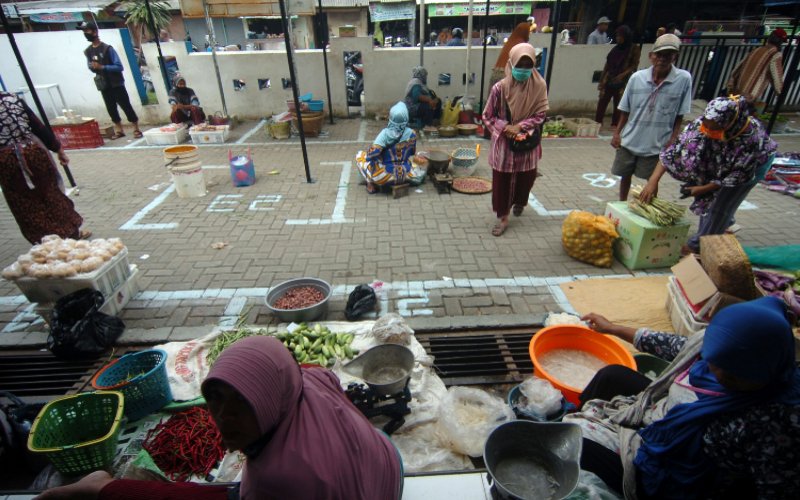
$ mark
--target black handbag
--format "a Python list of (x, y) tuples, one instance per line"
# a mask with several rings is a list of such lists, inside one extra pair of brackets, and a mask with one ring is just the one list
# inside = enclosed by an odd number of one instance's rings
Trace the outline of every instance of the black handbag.
[(97, 90), (102, 91), (106, 90), (108, 87), (108, 82), (104, 75), (99, 74), (95, 74), (94, 80)]
[[(537, 124), (532, 130), (523, 132), (526, 137), (522, 140), (516, 139), (516, 138), (510, 141), (510, 149), (515, 152), (521, 152), (533, 150), (538, 147), (541, 141), (541, 129)], [(508, 103), (503, 99), (506, 109), (506, 113), (509, 124), (513, 121)]]

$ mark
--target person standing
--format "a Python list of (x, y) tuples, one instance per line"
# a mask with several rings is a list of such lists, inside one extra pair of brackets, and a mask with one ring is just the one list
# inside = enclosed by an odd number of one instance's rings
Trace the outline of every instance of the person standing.
[(607, 32), (611, 20), (605, 16), (603, 16), (598, 20), (596, 28), (593, 32), (589, 34), (587, 41), (587, 45), (600, 45), (609, 44), (611, 40)]
[(744, 95), (751, 104), (758, 99), (765, 93), (767, 86), (771, 83), (776, 94), (782, 94), (784, 82), (784, 70), (782, 62), (781, 45), (787, 41), (787, 33), (779, 28), (771, 32), (765, 45), (754, 50), (742, 61), (734, 69), (727, 83), (728, 93), (732, 95)]
[(661, 153), (659, 162), (640, 196), (643, 200), (648, 201), (657, 190), (658, 182), (665, 172), (682, 183), (682, 194), (695, 198), (690, 209), (700, 217), (698, 230), (682, 249), (682, 254), (699, 253), (701, 236), (723, 233), (734, 222), (733, 218), (739, 206), (757, 182), (760, 175), (770, 167), (778, 145), (770, 138), (762, 124), (748, 114), (748, 105), (745, 96), (717, 97), (709, 103), (703, 115), (688, 124), (677, 140)]
[(505, 72), (505, 78), (492, 87), (483, 114), (483, 123), (491, 132), (492, 143), (489, 155), (489, 162), (493, 172), (492, 195), (492, 206), (498, 220), (491, 231), (494, 236), (501, 236), (509, 226), (509, 211), (520, 217), (527, 202), (536, 177), (538, 163), (542, 153), (540, 143), (531, 149), (517, 150), (512, 149), (512, 141), (518, 141), (540, 132), (539, 128), (544, 121), (549, 106), (546, 83), (540, 74), (534, 69), (535, 51), (531, 44), (521, 43), (511, 49)]
[(524, 22), (517, 25), (514, 30), (505, 43), (501, 51), (494, 66), (490, 80), (490, 89), (496, 83), (503, 79), (505, 75), (505, 70), (511, 49), (518, 44), (523, 43), (528, 43), (531, 31), (531, 26), (530, 22)]
[(620, 99), (630, 77), (638, 68), (641, 51), (640, 47), (633, 43), (633, 32), (627, 25), (622, 25), (616, 31), (616, 45), (610, 50), (598, 85), (599, 97), (596, 113), (595, 121), (602, 124), (609, 102), (613, 100), (612, 127), (617, 125), (619, 120), (619, 112), (618, 108)]
[(680, 47), (680, 41), (676, 35), (666, 34), (657, 39), (649, 56), (652, 66), (634, 73), (628, 82), (619, 105), (620, 117), (610, 145), (617, 149), (611, 173), (621, 177), (619, 197), (622, 202), (627, 200), (633, 175), (646, 180), (650, 178), (656, 166), (662, 148), (676, 139), (680, 131), (683, 116), (691, 111), (692, 80), (689, 73), (674, 66)]
[(25, 103), (14, 94), (0, 92), (0, 186), (9, 208), (25, 238), (32, 244), (39, 243), (44, 236), (54, 234), (64, 238), (87, 238), (91, 236), (91, 231), (79, 230), (84, 220), (77, 212), (72, 201), (65, 195), (63, 182), (48, 150), (56, 153), (61, 164), (68, 165), (69, 159), (60, 143), (50, 129), (45, 126)]
[(134, 126), (134, 138), (141, 138), (143, 135), (138, 125), (138, 118), (132, 106), (127, 92), (125, 88), (124, 78), (122, 74), (124, 68), (120, 59), (113, 47), (100, 41), (96, 25), (89, 23), (82, 23), (77, 27), (83, 31), (84, 35), (91, 45), (84, 50), (89, 69), (95, 74), (94, 81), (103, 98), (107, 110), (114, 125), (115, 131), (111, 138), (112, 140), (120, 138), (125, 136), (120, 116), (116, 106), (121, 107), (129, 122)]

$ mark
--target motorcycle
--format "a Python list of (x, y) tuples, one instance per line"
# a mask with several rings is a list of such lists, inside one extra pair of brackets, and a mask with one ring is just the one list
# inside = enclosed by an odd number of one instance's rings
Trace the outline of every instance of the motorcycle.
[(345, 79), (347, 95), (347, 102), (349, 106), (361, 106), (361, 94), (364, 88), (363, 78), (364, 74), (363, 64), (361, 62), (361, 52), (352, 52), (345, 56)]

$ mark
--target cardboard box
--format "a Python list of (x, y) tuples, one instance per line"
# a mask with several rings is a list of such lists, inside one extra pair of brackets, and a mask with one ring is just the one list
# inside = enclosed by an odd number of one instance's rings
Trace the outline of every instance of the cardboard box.
[(626, 202), (609, 202), (606, 208), (606, 216), (612, 220), (620, 236), (614, 243), (614, 253), (616, 258), (630, 270), (669, 267), (678, 262), (680, 258), (680, 249), (687, 239), (690, 223), (684, 220), (672, 226), (659, 226), (632, 212)]
[(743, 301), (739, 298), (720, 292), (703, 268), (696, 255), (692, 254), (685, 257), (677, 264), (671, 268), (678, 285), (678, 289), (682, 294), (695, 320), (700, 321), (708, 321), (716, 312), (729, 305)]

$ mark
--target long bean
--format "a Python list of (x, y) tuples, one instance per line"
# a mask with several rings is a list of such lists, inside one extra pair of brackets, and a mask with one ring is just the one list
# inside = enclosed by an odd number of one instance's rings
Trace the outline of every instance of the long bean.
[(257, 330), (253, 330), (245, 328), (238, 328), (235, 330), (224, 332), (217, 337), (208, 352), (206, 358), (207, 363), (211, 366), (225, 349), (240, 339), (255, 335), (268, 335), (267, 330), (261, 329)]
[(635, 213), (660, 226), (669, 226), (674, 225), (682, 219), (685, 213), (686, 208), (684, 206), (655, 197), (652, 198), (648, 204), (639, 199), (642, 190), (642, 186), (636, 186), (630, 189), (633, 196), (628, 203), (629, 208)]

